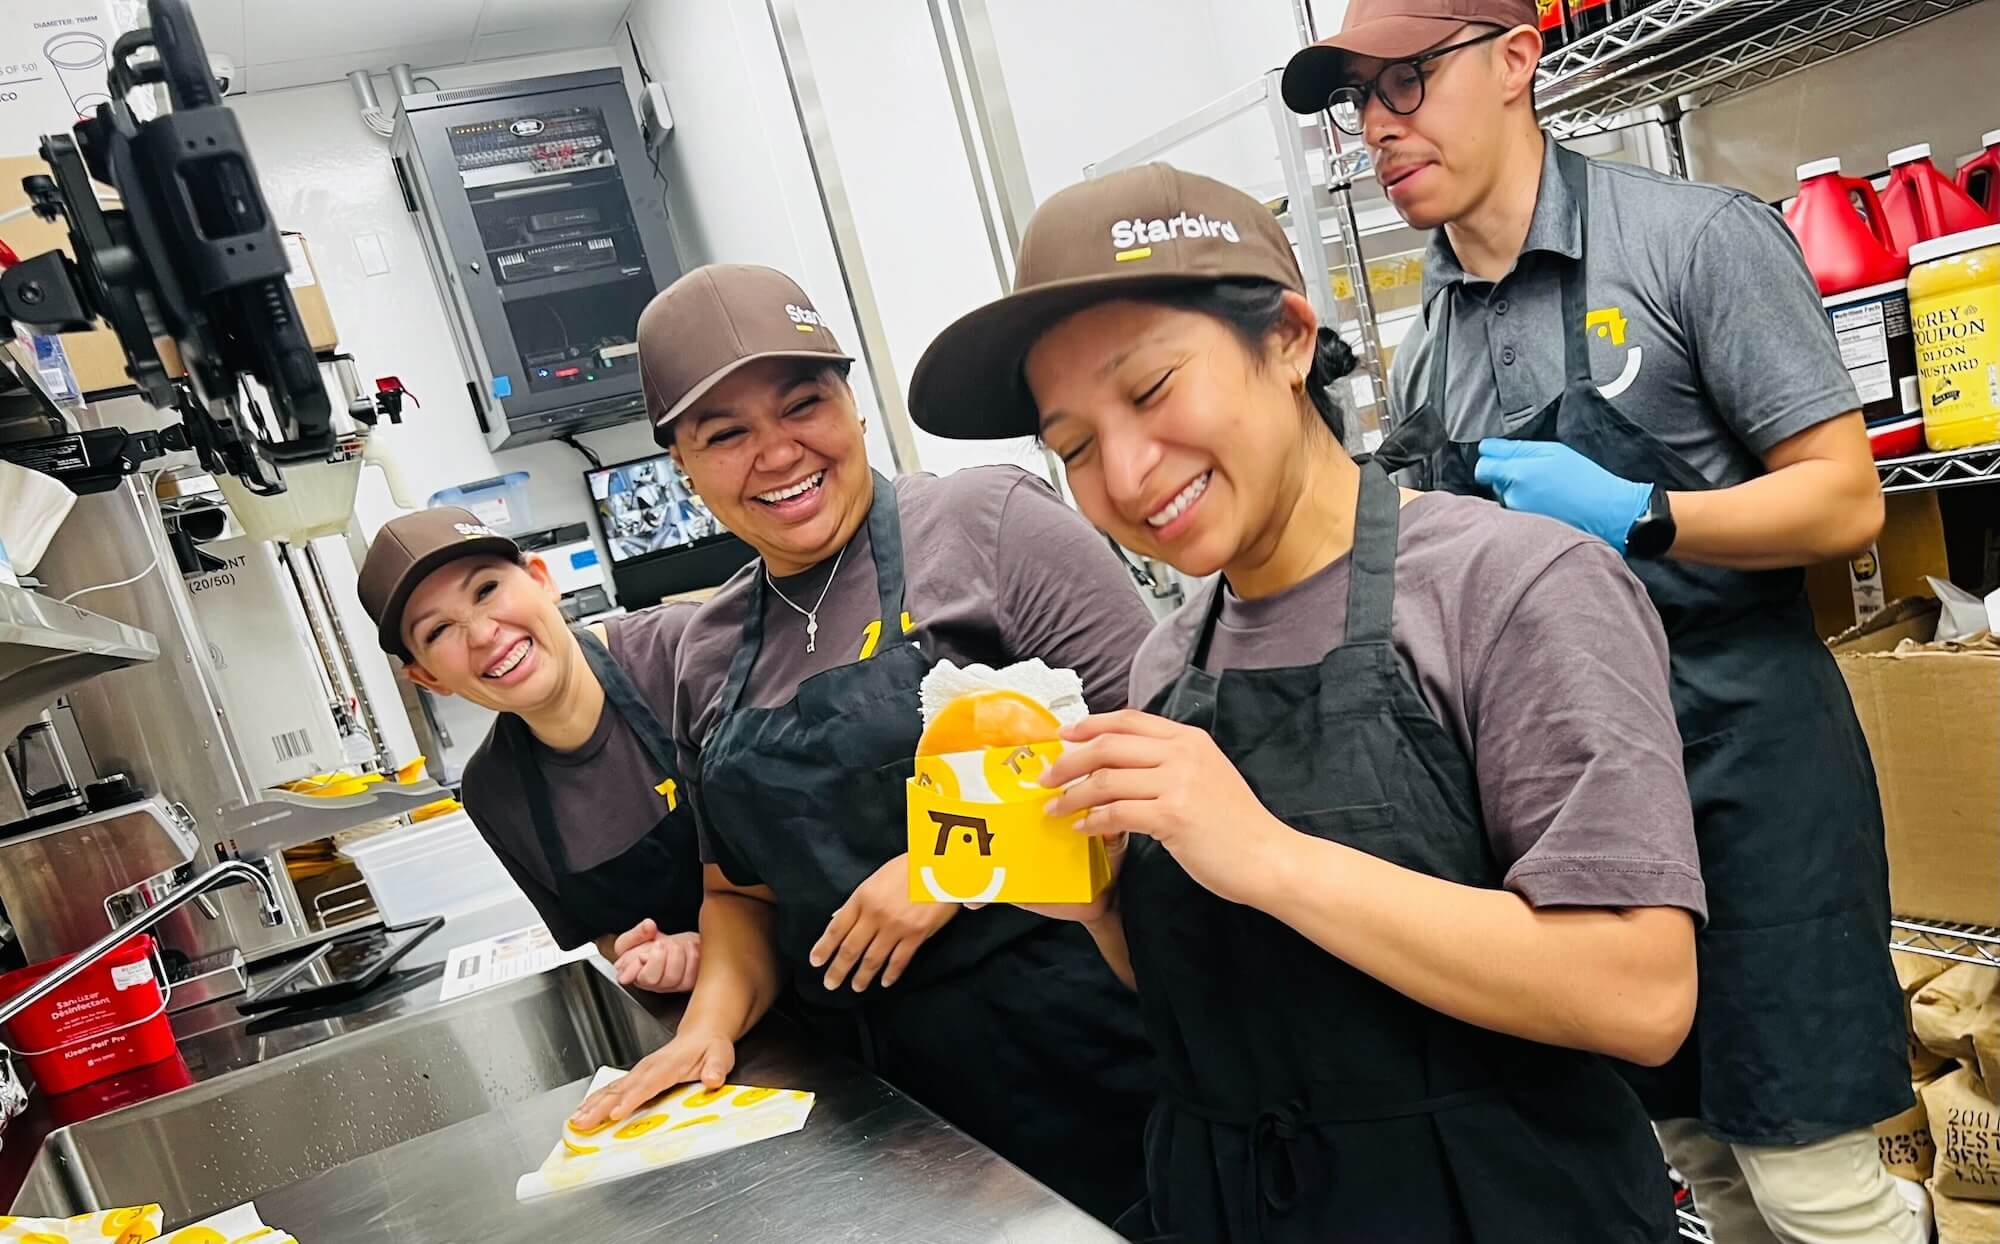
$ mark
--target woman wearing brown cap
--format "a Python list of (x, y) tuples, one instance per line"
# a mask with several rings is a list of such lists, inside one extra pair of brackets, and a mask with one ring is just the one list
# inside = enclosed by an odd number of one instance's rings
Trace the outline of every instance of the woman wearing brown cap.
[(435, 693), (457, 695), (500, 714), (466, 768), (461, 793), (466, 812), (564, 948), (596, 940), (624, 983), (666, 993), (691, 989), (698, 969), (700, 874), (693, 826), (667, 734), (647, 703), (671, 703), (673, 657), (693, 606), (669, 604), (572, 631), (558, 607), (559, 596), (546, 565), (463, 509), (440, 507), (398, 517), (383, 527), (369, 547), (357, 588), (384, 650), (401, 658), (410, 679)]
[(1675, 1234), (1670, 1191), (1644, 1112), (1609, 1060), (1664, 1061), (1687, 1032), (1695, 991), (1694, 925), (1705, 907), (1668, 690), (1664, 637), (1640, 586), (1610, 550), (1558, 524), (1456, 496), (1401, 493), (1379, 467), (1346, 454), (1332, 384), (1352, 368), (1351, 354), (1316, 321), (1287, 238), (1268, 210), (1223, 184), (1155, 164), (1061, 191), (1036, 213), (1021, 244), (1016, 292), (952, 324), (920, 361), (912, 391), (916, 421), (938, 435), (974, 438), (1036, 433), (1064, 460), (1080, 507), (1120, 542), (1193, 576), (1221, 576), (1154, 632), (1133, 664), (1131, 710), (1086, 719), (1046, 781), (1120, 853), (1118, 884), (1097, 906), (1053, 912), (1084, 922), (1120, 975), (1135, 987), (1168, 1087), (1146, 1138), (1155, 1226), (1189, 1241), (1655, 1243)]
[(780, 1001), (829, 1048), (861, 1059), (888, 1080), (1099, 1217), (1113, 1219), (1141, 1197), (1140, 1132), (1152, 1092), (1152, 1063), (1134, 1003), (1077, 927), (1006, 908), (979, 911), (908, 901), (905, 792), (921, 727), (918, 685), (937, 660), (1004, 666), (1031, 657), (1078, 671), (1093, 709), (1123, 707), (1132, 655), (1151, 626), (1148, 613), (1107, 542), (1038, 479), (1010, 466), (886, 480), (869, 469), (845, 356), (805, 294), (781, 272), (721, 264), (691, 271), (646, 308), (637, 332), (645, 391), (657, 434), (716, 518), (760, 554), (695, 615), (682, 642), (672, 729), (693, 788), (706, 862), (702, 974), (674, 1040), (580, 1109), (580, 1126), (618, 1117), (684, 1079), (719, 1084), (734, 1062), (734, 1042)]

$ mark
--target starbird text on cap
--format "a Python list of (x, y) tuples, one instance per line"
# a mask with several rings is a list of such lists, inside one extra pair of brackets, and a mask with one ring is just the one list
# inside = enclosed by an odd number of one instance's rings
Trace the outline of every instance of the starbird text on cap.
[(1179, 238), (1221, 238), (1230, 243), (1240, 243), (1240, 234), (1234, 222), (1229, 220), (1214, 220), (1204, 215), (1191, 217), (1182, 213), (1174, 217), (1168, 218), (1118, 220), (1111, 225), (1110, 234), (1113, 247), (1121, 252)]

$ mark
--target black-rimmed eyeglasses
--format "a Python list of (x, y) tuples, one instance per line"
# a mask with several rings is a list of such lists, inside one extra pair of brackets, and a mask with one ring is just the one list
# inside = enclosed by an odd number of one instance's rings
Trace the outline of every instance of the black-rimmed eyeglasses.
[(1351, 136), (1362, 136), (1363, 117), (1370, 96), (1378, 98), (1389, 111), (1400, 116), (1411, 116), (1422, 106), (1425, 96), (1425, 78), (1422, 67), (1454, 52), (1489, 42), (1510, 33), (1507, 28), (1493, 30), (1483, 35), (1404, 59), (1389, 62), (1370, 82), (1349, 84), (1338, 87), (1330, 93), (1326, 106), (1339, 130)]

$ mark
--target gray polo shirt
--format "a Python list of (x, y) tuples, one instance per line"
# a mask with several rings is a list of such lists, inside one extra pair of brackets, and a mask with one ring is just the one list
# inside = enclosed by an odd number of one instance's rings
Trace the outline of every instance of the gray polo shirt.
[[(1742, 191), (1680, 180), (1626, 164), (1589, 161), (1588, 338), (1593, 379), (1624, 415), (1672, 449), (1717, 487), (1733, 485), (1763, 474), (1762, 455), (1796, 433), (1859, 408), (1861, 404), (1798, 246), (1776, 211)], [(1512, 271), (1496, 283), (1472, 278), (1461, 267), (1443, 228), (1435, 232), (1426, 254), (1423, 291), (1429, 328), (1417, 325), (1396, 354), (1389, 388), (1398, 419), (1424, 401), (1440, 315), (1450, 314), (1450, 392), (1440, 411), (1454, 440), (1474, 440), (1520, 426), (1563, 390), (1565, 379), (1560, 282), (1582, 252), (1578, 207), (1559, 173), (1553, 141), (1547, 143), (1538, 199), (1521, 254)]]

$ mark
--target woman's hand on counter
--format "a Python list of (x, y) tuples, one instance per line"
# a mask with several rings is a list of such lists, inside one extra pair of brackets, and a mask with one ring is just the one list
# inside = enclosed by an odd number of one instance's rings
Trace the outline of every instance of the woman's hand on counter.
[(879, 978), (883, 988), (895, 985), (919, 947), (957, 913), (957, 904), (914, 903), (910, 899), (907, 854), (892, 858), (861, 884), (834, 916), (808, 956), (813, 967), (826, 967), (825, 988), (832, 991), (851, 979), (853, 991), (862, 992)]
[(620, 984), (662, 993), (687, 992), (694, 987), (699, 969), (701, 940), (698, 931), (664, 935), (650, 917), (616, 939), (614, 968)]
[(1104, 838), (1108, 847), (1134, 832), (1157, 840), (1197, 883), (1231, 902), (1247, 902), (1269, 879), (1281, 841), (1297, 833), (1263, 807), (1238, 770), (1205, 731), (1134, 709), (1090, 716), (1062, 732), (1067, 748), (1040, 780), (1047, 786), (1064, 788), (1048, 807), (1053, 816), (1086, 812), (1081, 829)]
[(722, 1086), (735, 1063), (734, 1042), (721, 1036), (683, 1029), (668, 1043), (635, 1065), (629, 1074), (589, 1095), (571, 1117), (571, 1125), (584, 1130), (606, 1121), (620, 1122), (671, 1088), (697, 1080), (710, 1089)]

